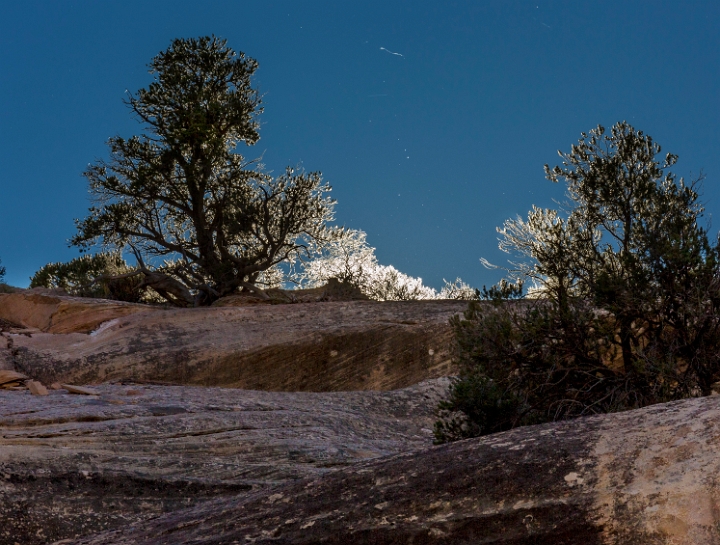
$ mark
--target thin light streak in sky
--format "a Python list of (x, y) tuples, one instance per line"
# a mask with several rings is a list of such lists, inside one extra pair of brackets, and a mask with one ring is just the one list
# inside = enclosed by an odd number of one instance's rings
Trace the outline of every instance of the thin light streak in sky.
[(396, 52), (393, 52), (383, 47), (380, 47), (380, 50), (383, 50), (393, 55), (400, 56), (404, 58), (404, 55)]
[[(567, 150), (582, 131), (626, 119), (681, 157), (675, 172), (687, 177), (701, 168), (707, 175), (704, 199), (716, 219), (720, 209), (720, 156), (714, 147), (720, 116), (717, 106), (720, 72), (707, 68), (718, 65), (720, 1), (658, 2), (663, 8), (648, 8), (648, 3), (617, 0), (586, 2), (531, 2), (460, 2), (367, 0), (328, 10), (329, 2), (307, 2), (297, 14), (295, 1), (255, 2), (215, 1), (219, 9), (206, 10), (193, 0), (159, 0), (144, 3), (144, 17), (136, 17), (119, 2), (4, 2), (0, 26), (2, 61), (0, 156), (0, 234), (22, 230), (22, 237), (0, 236), (0, 255), (9, 285), (26, 286), (31, 276), (46, 263), (70, 261), (79, 254), (66, 240), (76, 233), (72, 219), (88, 216), (87, 183), (80, 175), (90, 162), (108, 157), (107, 137), (118, 134), (129, 136), (142, 129), (121, 103), (151, 81), (145, 65), (176, 38), (214, 34), (261, 63), (255, 83), (267, 99), (261, 132), (267, 168), (278, 172), (303, 158), (309, 169), (321, 169), (338, 201), (338, 223), (367, 232), (381, 260), (439, 289), (443, 276), (459, 276), (473, 286), (492, 285), (503, 275), (479, 265), (479, 256), (505, 263), (494, 229), (508, 217), (525, 216), (532, 205), (556, 208), (553, 199), (563, 200), (563, 188), (545, 181), (541, 165), (554, 163), (557, 149)], [(378, 50), (409, 62), (385, 62), (371, 53)], [(411, 51), (410, 56), (376, 45), (381, 41)], [(447, 188), (459, 188), (454, 197)]]

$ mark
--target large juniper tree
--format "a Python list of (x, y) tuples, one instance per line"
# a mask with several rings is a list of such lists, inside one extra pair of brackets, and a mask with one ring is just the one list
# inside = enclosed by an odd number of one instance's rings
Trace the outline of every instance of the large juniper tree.
[(566, 182), (569, 200), (566, 212), (533, 208), (527, 219), (508, 220), (500, 230), (500, 247), (520, 259), (509, 270), (515, 280), (535, 283), (536, 298), (513, 304), (502, 299), (515, 293), (507, 283), (485, 293), (489, 303), (473, 302), (463, 318), (454, 319), (458, 359), (464, 372), (443, 408), (466, 415), (459, 419), (450, 417), (438, 423), (439, 440), (501, 430), (515, 425), (640, 406), (690, 396), (710, 393), (714, 382), (720, 380), (720, 287), (718, 283), (718, 246), (699, 223), (703, 210), (698, 203), (697, 182), (687, 183), (668, 170), (678, 158), (670, 153), (660, 157), (661, 148), (653, 139), (625, 123), (617, 123), (608, 133), (600, 126), (584, 135), (568, 154), (559, 151), (563, 165), (545, 169), (548, 180)]
[(225, 41), (212, 36), (198, 39), (176, 39), (148, 65), (155, 81), (129, 98), (127, 104), (144, 127), (143, 134), (126, 139), (118, 136), (109, 139), (110, 159), (92, 164), (85, 173), (95, 203), (86, 219), (78, 222), (78, 233), (71, 242), (85, 250), (97, 244), (109, 249), (129, 249), (136, 257), (145, 284), (176, 305), (203, 305), (239, 289), (253, 289), (259, 274), (304, 250), (310, 243), (332, 238), (335, 231), (327, 226), (333, 215), (333, 202), (327, 195), (331, 188), (322, 182), (319, 173), (298, 173), (290, 169), (276, 179), (268, 176), (255, 161), (248, 161), (235, 149), (239, 144), (252, 145), (259, 140), (257, 117), (262, 111), (259, 93), (250, 84), (258, 62), (230, 49)]

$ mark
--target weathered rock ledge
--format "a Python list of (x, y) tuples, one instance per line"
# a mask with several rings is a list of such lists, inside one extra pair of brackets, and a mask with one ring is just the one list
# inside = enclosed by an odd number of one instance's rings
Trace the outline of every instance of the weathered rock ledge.
[(264, 392), (218, 388), (136, 385), (97, 385), (100, 396), (76, 396), (61, 390), (42, 397), (25, 392), (0, 391), (0, 545), (36, 545), (126, 526), (217, 497), (238, 499), (256, 491), (294, 480), (319, 476), (360, 461), (400, 453), (432, 444), (433, 412), (449, 381), (438, 379), (393, 392), (302, 393)]
[(147, 521), (136, 526), (77, 540), (77, 544), (92, 545), (226, 544), (233, 543), (378, 545), (412, 543), (576, 545), (610, 544), (655, 545), (707, 545), (720, 543), (720, 456), (716, 453), (720, 440), (720, 397), (712, 396), (650, 407), (642, 410), (519, 429), (504, 433), (365, 462), (323, 476), (231, 498), (219, 498)]
[[(99, 545), (271, 543), (275, 544), (346, 543), (360, 544), (433, 543), (691, 545), (720, 544), (720, 396), (675, 402), (630, 412), (533, 427), (431, 448), (433, 412), (449, 381), (441, 376), (451, 374), (449, 317), (463, 311), (467, 303), (448, 301), (389, 303), (357, 301), (172, 310), (62, 297), (50, 294), (21, 292), (0, 297), (0, 367), (22, 372), (37, 381), (97, 384), (98, 396), (73, 396), (63, 390), (36, 397), (25, 391), (0, 391), (0, 543), (37, 545), (54, 541)], [(207, 387), (152, 385), (153, 381)]]
[[(451, 332), (448, 319), (465, 309), (468, 303), (460, 301), (430, 301), (388, 302), (358, 301), (186, 309), (161, 309), (139, 305), (118, 305), (108, 302), (21, 293), (4, 296), (0, 301), (0, 317), (27, 326), (25, 331), (14, 330), (3, 333), (14, 369), (44, 383), (63, 382), (86, 384), (117, 380), (128, 380), (283, 391), (387, 390), (406, 387), (426, 379), (450, 375), (454, 372), (449, 351)], [(60, 334), (53, 328), (71, 329), (67, 320), (63, 322), (55, 307), (62, 309), (65, 316), (85, 316), (72, 323), (94, 323), (94, 329)]]
[(169, 309), (71, 297), (30, 289), (0, 297), (0, 366), (46, 383), (94, 384), (99, 396), (75, 396), (62, 389), (40, 397), (25, 391), (0, 391), (0, 544), (39, 544), (121, 527), (218, 497), (238, 498), (285, 482), (320, 475), (359, 461), (430, 446), (435, 409), (449, 382), (445, 376), (454, 372), (449, 353), (450, 330), (447, 319), (466, 308), (465, 302), (443, 301), (398, 303), (355, 301), (269, 305), (261, 304), (194, 309)]
[(152, 311), (151, 306), (98, 299), (81, 298), (54, 294), (52, 290), (35, 289), (33, 290), (21, 290), (11, 294), (0, 294), (0, 318), (31, 329), (53, 334), (76, 333), (88, 333), (106, 321), (135, 313)]

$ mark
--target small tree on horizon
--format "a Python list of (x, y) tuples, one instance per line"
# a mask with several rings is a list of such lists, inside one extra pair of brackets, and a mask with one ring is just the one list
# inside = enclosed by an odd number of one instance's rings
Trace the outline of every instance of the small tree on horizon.
[(446, 417), (437, 423), (436, 436), (441, 441), (494, 432), (520, 425), (588, 414), (634, 408), (695, 395), (710, 395), (714, 381), (720, 380), (720, 280), (718, 243), (709, 241), (707, 230), (698, 224), (704, 210), (698, 202), (698, 181), (687, 183), (668, 171), (678, 158), (670, 153), (659, 159), (661, 148), (653, 139), (623, 122), (612, 127), (609, 134), (600, 126), (581, 137), (568, 153), (559, 152), (563, 166), (545, 167), (546, 178), (554, 182), (565, 181), (570, 202), (567, 213), (533, 207), (526, 219), (510, 219), (499, 229), (500, 247), (518, 260), (507, 269), (512, 280), (535, 283), (537, 298), (513, 304), (507, 302), (508, 295), (517, 294), (510, 284), (485, 294), (488, 303), (472, 302), (464, 316), (452, 319), (461, 376), (451, 389), (450, 399), (442, 405)]
[(85, 171), (95, 203), (86, 219), (77, 222), (78, 233), (70, 242), (86, 251), (98, 245), (107, 250), (128, 249), (135, 256), (142, 281), (166, 299), (179, 306), (206, 305), (241, 288), (258, 291), (255, 284), (263, 272), (306, 251), (311, 243), (318, 244), (334, 239), (341, 230), (327, 226), (333, 219), (334, 201), (327, 196), (331, 189), (318, 173), (298, 172), (290, 168), (277, 178), (267, 175), (257, 161), (247, 160), (234, 149), (241, 143), (250, 146), (259, 140), (257, 116), (262, 112), (260, 96), (250, 83), (258, 62), (230, 49), (224, 41), (213, 36), (196, 39), (176, 39), (148, 65), (155, 81), (129, 98), (126, 103), (144, 127), (143, 134), (126, 139), (118, 136), (109, 139), (110, 159), (93, 164)]
[(423, 284), (422, 278), (413, 277), (401, 272), (391, 265), (380, 265), (375, 254), (375, 248), (368, 245), (366, 232), (350, 229), (344, 232), (342, 236), (321, 248), (315, 248), (314, 258), (299, 264), (299, 271), (291, 275), (292, 279), (302, 287), (318, 287), (334, 277), (341, 282), (355, 285), (370, 299), (384, 301), (444, 299), (475, 299), (475, 290), (458, 278), (453, 282), (444, 281), (444, 285), (439, 292), (432, 288)]
[(66, 263), (61, 262), (49, 263), (39, 269), (30, 280), (30, 288), (45, 288), (61, 290), (71, 296), (110, 299), (131, 302), (157, 302), (157, 298), (153, 292), (144, 286), (136, 268), (128, 265), (118, 252), (110, 253), (84, 254)]

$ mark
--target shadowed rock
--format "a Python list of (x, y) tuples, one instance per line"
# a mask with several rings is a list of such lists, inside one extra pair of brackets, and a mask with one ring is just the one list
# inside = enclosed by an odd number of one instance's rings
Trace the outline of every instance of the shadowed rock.
[(217, 499), (145, 522), (138, 526), (82, 539), (76, 543), (88, 545), (226, 544), (230, 543), (305, 544), (315, 543), (367, 545), (444, 543), (463, 544), (491, 543), (520, 545), (621, 544), (646, 545), (668, 543), (679, 545), (707, 545), (720, 543), (720, 489), (717, 482), (720, 468), (717, 446), (720, 442), (720, 396), (659, 405), (636, 411), (532, 427), (362, 463), (323, 476), (233, 498)]
[(433, 412), (449, 381), (438, 379), (393, 392), (283, 393), (210, 388), (133, 385), (98, 385), (99, 396), (77, 396), (61, 390), (41, 398), (22, 392), (0, 391), (0, 545), (40, 544), (134, 524), (151, 517), (191, 506), (215, 497), (236, 498), (289, 481), (319, 476), (357, 462), (428, 446), (432, 441)]

